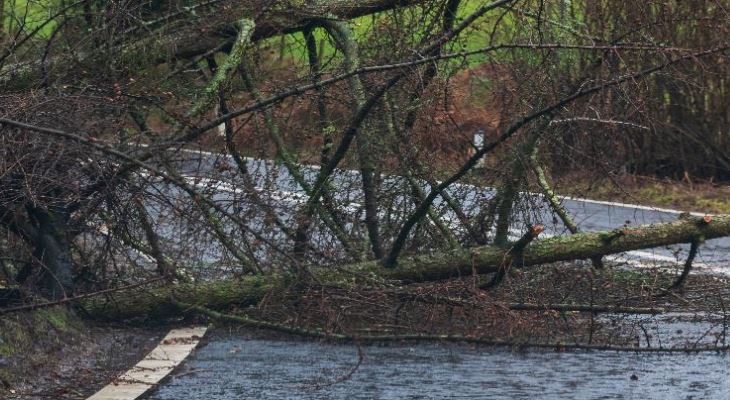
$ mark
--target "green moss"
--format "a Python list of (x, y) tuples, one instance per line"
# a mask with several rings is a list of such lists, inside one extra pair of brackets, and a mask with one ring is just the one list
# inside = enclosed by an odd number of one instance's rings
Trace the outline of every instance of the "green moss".
[(71, 318), (67, 311), (63, 309), (53, 308), (46, 309), (42, 309), (37, 311), (34, 316), (35, 320), (40, 324), (46, 324), (60, 332), (66, 332), (73, 328)]
[(191, 117), (197, 116), (207, 110), (207, 108), (217, 95), (220, 89), (224, 87), (229, 82), (234, 70), (240, 65), (245, 50), (249, 43), (250, 38), (255, 28), (253, 21), (243, 18), (236, 23), (239, 30), (237, 38), (225, 62), (217, 70), (212, 80), (204, 90), (202, 96), (196, 103), (188, 115)]
[(666, 287), (673, 282), (673, 276), (666, 273), (648, 273), (647, 271), (625, 268), (605, 268), (607, 269), (595, 271), (598, 274), (603, 274), (605, 281), (617, 287), (629, 288), (652, 287), (650, 288), (662, 287)]
[(645, 281), (650, 278), (645, 274), (639, 271), (633, 269), (617, 268), (611, 268), (604, 271), (609, 275), (608, 277), (610, 281), (616, 284), (626, 285), (627, 284), (637, 284), (646, 283)]
[(715, 194), (710, 191), (694, 190), (685, 188), (678, 185), (669, 185), (658, 183), (644, 185), (638, 190), (637, 197), (646, 199), (650, 202), (662, 206), (667, 206), (678, 207), (694, 211), (718, 213), (730, 213), (730, 197), (719, 194)]
[(31, 342), (28, 331), (34, 324), (27, 325), (23, 323), (24, 321), (16, 316), (15, 318), (7, 317), (0, 320), (0, 355), (7, 357), (20, 352), (29, 346)]
[(45, 341), (49, 339), (56, 341), (60, 334), (74, 333), (80, 330), (80, 323), (64, 306), (37, 310), (32, 312), (13, 314), (0, 318), (0, 356), (7, 357), (19, 354), (36, 345), (40, 340)]

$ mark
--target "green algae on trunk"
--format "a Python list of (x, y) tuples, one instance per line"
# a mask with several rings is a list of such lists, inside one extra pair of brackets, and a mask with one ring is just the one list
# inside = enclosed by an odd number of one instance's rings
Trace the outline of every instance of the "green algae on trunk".
[[(197, 305), (218, 310), (233, 305), (245, 306), (256, 304), (268, 294), (297, 283), (295, 276), (283, 274), (246, 276), (236, 280), (155, 287), (117, 293), (104, 298), (89, 298), (80, 302), (81, 306), (91, 317), (105, 319), (121, 319), (137, 317), (160, 317), (180, 314), (180, 303)], [(581, 259), (673, 244), (730, 236), (730, 215), (716, 215), (703, 218), (683, 217), (674, 222), (621, 228), (611, 231), (581, 233), (533, 241), (524, 251), (519, 261), (514, 263), (512, 268), (521, 268), (562, 261)], [(482, 246), (471, 248), (401, 258), (396, 268), (384, 268), (379, 261), (369, 261), (346, 265), (336, 269), (313, 267), (310, 271), (312, 280), (322, 285), (341, 286), (353, 285), (359, 281), (395, 281), (406, 283), (434, 281), (475, 274), (484, 274), (497, 271), (502, 264), (509, 250), (493, 246)]]

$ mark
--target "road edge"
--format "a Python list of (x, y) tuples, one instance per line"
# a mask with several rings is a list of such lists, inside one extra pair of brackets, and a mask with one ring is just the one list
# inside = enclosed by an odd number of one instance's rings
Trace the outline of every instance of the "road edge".
[(152, 351), (134, 366), (86, 400), (136, 400), (154, 388), (187, 358), (198, 345), (208, 329), (205, 325), (171, 330)]

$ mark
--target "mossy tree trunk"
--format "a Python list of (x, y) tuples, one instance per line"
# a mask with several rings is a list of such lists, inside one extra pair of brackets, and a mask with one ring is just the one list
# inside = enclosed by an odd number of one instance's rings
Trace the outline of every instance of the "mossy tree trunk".
[[(674, 222), (633, 227), (625, 227), (610, 231), (583, 233), (533, 241), (513, 264), (511, 268), (522, 268), (555, 262), (583, 259), (635, 250), (730, 236), (730, 215), (719, 215), (705, 218), (683, 217)], [(210, 308), (223, 308), (233, 305), (254, 305), (271, 291), (280, 291), (297, 282), (293, 275), (277, 275), (243, 277), (239, 280), (196, 284), (173, 285), (122, 292), (103, 298), (92, 298), (82, 301), (81, 306), (92, 318), (117, 319), (176, 315), (180, 311), (178, 303), (201, 305)], [(377, 281), (397, 281), (408, 283), (443, 280), (463, 276), (496, 272), (503, 264), (509, 250), (495, 246), (482, 246), (466, 249), (459, 249), (446, 252), (402, 258), (396, 268), (384, 268), (378, 260), (345, 265), (338, 269), (311, 268), (311, 278), (320, 284), (342, 286), (351, 285), (364, 278)]]

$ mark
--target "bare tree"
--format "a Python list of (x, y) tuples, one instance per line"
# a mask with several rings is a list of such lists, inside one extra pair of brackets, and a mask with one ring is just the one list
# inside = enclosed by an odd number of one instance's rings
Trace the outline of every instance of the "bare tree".
[[(207, 1), (182, 9), (164, 2), (157, 10), (147, 3), (112, 4), (83, 1), (46, 10), (51, 17), (39, 22), (21, 18), (0, 60), (4, 93), (0, 105), (2, 137), (0, 224), (17, 247), (2, 241), (9, 280), (35, 288), (54, 298), (159, 278), (172, 285), (234, 277), (250, 296), (233, 289), (222, 300), (203, 290), (215, 305), (240, 295), (256, 301), (262, 293), (290, 282), (322, 281), (334, 284), (348, 275), (368, 274), (407, 281), (445, 278), (473, 268), (480, 273), (497, 272), (496, 285), (509, 267), (588, 257), (599, 267), (601, 256), (627, 250), (728, 235), (726, 217), (686, 221), (637, 231), (642, 240), (629, 240), (619, 231), (600, 234), (580, 233), (555, 196), (541, 160), (549, 158), (551, 167), (563, 166), (556, 154), (582, 151), (586, 143), (567, 143), (588, 123), (628, 130), (645, 123), (625, 121), (624, 112), (631, 105), (640, 115), (651, 95), (642, 85), (684, 69), (719, 64), (728, 57), (728, 43), (721, 40), (664, 44), (649, 39), (656, 28), (644, 8), (622, 7), (620, 17), (636, 17), (636, 34), (617, 35), (603, 24), (594, 4), (533, 1), (501, 0), (486, 3), (374, 0), (363, 2), (329, 2)], [(549, 206), (574, 237), (532, 243), (543, 230), (530, 191), (535, 189), (546, 194)], [(481, 118), (459, 117), (456, 82), (468, 73), (483, 79), (470, 98), (483, 113)], [(485, 132), (486, 142), (470, 149), (471, 137), (478, 128)], [(563, 24), (567, 12), (579, 15), (572, 20), (587, 23)], [(465, 181), (493, 185), (497, 190), (486, 191)]]

